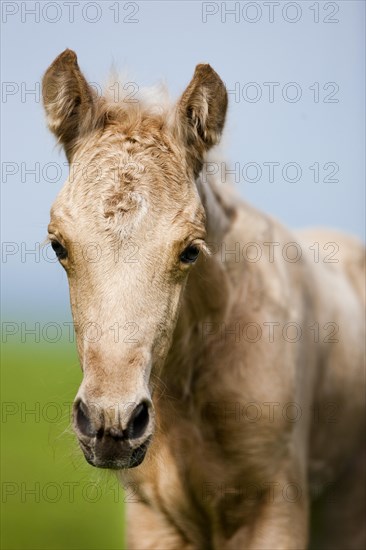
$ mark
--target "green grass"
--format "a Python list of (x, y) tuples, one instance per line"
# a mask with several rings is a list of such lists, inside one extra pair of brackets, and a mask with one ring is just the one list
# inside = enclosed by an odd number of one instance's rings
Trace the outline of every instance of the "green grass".
[(97, 470), (87, 464), (70, 429), (70, 407), (81, 380), (81, 374), (73, 344), (3, 344), (2, 365), (1, 481), (2, 485), (1, 548), (7, 550), (119, 550), (123, 547), (123, 492), (112, 473)]

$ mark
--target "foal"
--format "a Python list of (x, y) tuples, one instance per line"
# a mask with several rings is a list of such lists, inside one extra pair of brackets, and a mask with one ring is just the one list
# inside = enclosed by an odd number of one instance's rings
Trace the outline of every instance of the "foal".
[[(132, 483), (134, 498), (128, 504), (128, 548), (170, 550), (305, 549), (312, 542), (316, 548), (362, 548), (362, 458), (360, 446), (364, 419), (363, 351), (364, 331), (363, 247), (353, 238), (333, 232), (310, 233), (294, 236), (276, 221), (245, 204), (204, 170), (209, 150), (220, 141), (227, 108), (227, 92), (221, 79), (209, 65), (197, 65), (193, 78), (177, 104), (128, 103), (97, 96), (80, 71), (75, 53), (66, 49), (51, 65), (43, 78), (43, 98), (49, 127), (66, 151), (71, 173), (52, 207), (48, 238), (67, 273), (83, 380), (74, 403), (74, 428), (87, 461), (96, 467), (116, 469), (124, 482)], [(310, 523), (311, 500), (317, 497), (315, 521)]]

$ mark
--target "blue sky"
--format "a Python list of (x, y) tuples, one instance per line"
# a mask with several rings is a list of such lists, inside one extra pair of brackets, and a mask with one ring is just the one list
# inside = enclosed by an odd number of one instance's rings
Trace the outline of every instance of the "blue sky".
[(165, 79), (174, 98), (184, 90), (198, 62), (209, 62), (224, 80), (231, 94), (224, 145), (226, 168), (237, 172), (236, 187), (243, 198), (294, 228), (314, 225), (329, 226), (348, 231), (364, 238), (365, 116), (364, 1), (316, 2), (117, 2), (102, 2), (2, 2), (2, 240), (6, 243), (3, 258), (4, 311), (7, 315), (69, 319), (68, 290), (65, 276), (60, 267), (40, 256), (24, 254), (45, 238), (50, 206), (67, 176), (66, 160), (46, 128), (39, 92), (42, 74), (57, 55), (68, 46), (77, 52), (80, 66), (89, 80), (103, 86), (112, 65), (122, 72), (128, 70), (129, 80), (139, 87)]

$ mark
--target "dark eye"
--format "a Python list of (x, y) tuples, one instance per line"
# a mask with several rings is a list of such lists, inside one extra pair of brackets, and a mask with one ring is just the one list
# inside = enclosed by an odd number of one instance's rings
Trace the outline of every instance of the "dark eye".
[(188, 264), (193, 263), (197, 260), (200, 251), (198, 247), (193, 245), (189, 245), (183, 252), (180, 257), (181, 262)]
[(54, 240), (52, 242), (51, 240), (51, 245), (56, 255), (59, 260), (63, 259), (67, 257), (67, 252), (66, 250), (58, 241)]

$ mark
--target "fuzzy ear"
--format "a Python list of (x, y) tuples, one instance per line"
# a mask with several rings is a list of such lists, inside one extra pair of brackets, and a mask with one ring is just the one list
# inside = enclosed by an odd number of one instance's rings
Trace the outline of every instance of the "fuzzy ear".
[(224, 84), (216, 72), (207, 64), (198, 64), (196, 68), (193, 78), (179, 101), (177, 107), (177, 121), (178, 131), (188, 148), (189, 158), (196, 177), (202, 168), (205, 154), (211, 147), (219, 142), (225, 121), (228, 102), (227, 92)]
[(96, 104), (99, 100), (94, 90), (90, 87), (78, 66), (76, 53), (71, 50), (67, 49), (58, 56), (47, 70), (43, 78), (42, 85), (43, 102), (49, 127), (63, 146), (69, 162), (71, 161), (77, 140), (89, 132), (99, 124), (95, 119)]

